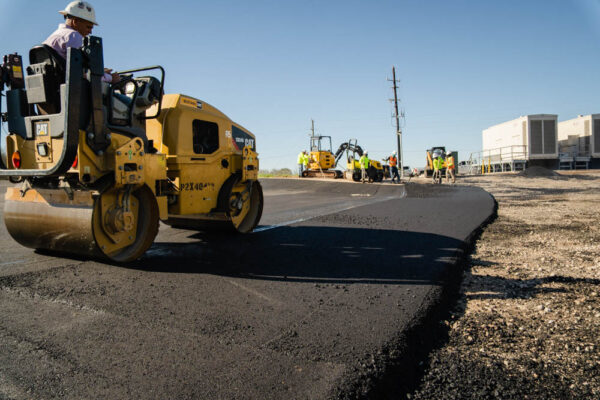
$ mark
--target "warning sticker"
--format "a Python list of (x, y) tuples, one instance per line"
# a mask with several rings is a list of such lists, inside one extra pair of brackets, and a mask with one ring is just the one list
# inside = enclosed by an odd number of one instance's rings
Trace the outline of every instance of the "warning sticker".
[(20, 66), (14, 66), (12, 67), (13, 71), (13, 76), (16, 78), (23, 78), (22, 67)]

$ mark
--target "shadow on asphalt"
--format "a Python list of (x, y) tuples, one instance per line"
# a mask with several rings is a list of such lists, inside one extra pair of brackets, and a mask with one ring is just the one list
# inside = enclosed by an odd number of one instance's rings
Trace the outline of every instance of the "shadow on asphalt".
[(278, 281), (344, 283), (427, 284), (441, 283), (443, 272), (449, 267), (448, 263), (454, 263), (463, 242), (446, 236), (416, 232), (328, 227), (285, 227), (250, 235), (234, 235), (196, 233), (189, 237), (196, 241), (184, 243), (156, 242), (142, 259), (125, 267), (157, 272), (186, 273), (203, 273)]

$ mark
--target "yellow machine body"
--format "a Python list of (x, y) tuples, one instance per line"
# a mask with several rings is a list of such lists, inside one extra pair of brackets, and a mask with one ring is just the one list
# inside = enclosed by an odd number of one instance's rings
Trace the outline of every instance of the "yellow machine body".
[(308, 166), (309, 169), (314, 170), (326, 170), (332, 168), (334, 168), (335, 164), (335, 160), (334, 156), (331, 151), (311, 151), (309, 156), (310, 160)]
[[(346, 178), (351, 180), (358, 181), (361, 179), (361, 168), (360, 164), (359, 159), (350, 158), (346, 165)], [(383, 180), (383, 167), (381, 162), (374, 160), (370, 159), (369, 162), (370, 168), (371, 166), (373, 170), (372, 174), (374, 174), (371, 179), (374, 181), (379, 182)]]
[[(360, 171), (361, 170), (360, 161), (355, 159), (349, 162), (348, 161), (346, 168), (351, 171), (356, 170)], [(382, 163), (376, 160), (369, 159), (369, 165), (374, 167), (377, 170), (383, 170)]]
[[(219, 203), (220, 195), (223, 203), (223, 194), (222, 189), (226, 182), (231, 185), (233, 193), (243, 194), (249, 182), (256, 182), (258, 178), (259, 161), (256, 152), (252, 150), (255, 145), (255, 136), (230, 120), (227, 116), (214, 107), (197, 99), (179, 94), (170, 94), (163, 97), (162, 109), (159, 118), (147, 121), (147, 133), (158, 152), (166, 155), (167, 173), (168, 180), (178, 188), (178, 195), (168, 206), (168, 215), (165, 222), (178, 227), (199, 228), (209, 226), (212, 221), (227, 221), (233, 219), (236, 223), (236, 216), (228, 215), (229, 210)], [(148, 113), (154, 113), (155, 109), (149, 109)], [(245, 208), (241, 214), (245, 214)]]

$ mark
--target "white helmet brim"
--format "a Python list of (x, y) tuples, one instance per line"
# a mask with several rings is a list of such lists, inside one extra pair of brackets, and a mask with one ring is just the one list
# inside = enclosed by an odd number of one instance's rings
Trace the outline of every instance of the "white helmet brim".
[(98, 24), (95, 17), (95, 12), (93, 7), (88, 3), (84, 1), (73, 1), (67, 5), (64, 10), (58, 11), (62, 15), (75, 17), (84, 20), (88, 21), (97, 26)]

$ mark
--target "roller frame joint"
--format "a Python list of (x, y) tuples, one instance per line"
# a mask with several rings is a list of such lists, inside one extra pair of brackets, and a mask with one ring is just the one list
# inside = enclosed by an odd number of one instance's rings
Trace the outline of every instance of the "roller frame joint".
[(141, 138), (134, 138), (126, 143), (115, 151), (114, 161), (115, 165), (115, 186), (117, 187), (127, 185), (140, 185), (144, 183), (144, 177), (142, 173), (144, 160), (143, 142)]
[(251, 181), (256, 181), (258, 178), (259, 162), (258, 158), (258, 154), (253, 150), (251, 146), (245, 146), (242, 151), (242, 182)]

